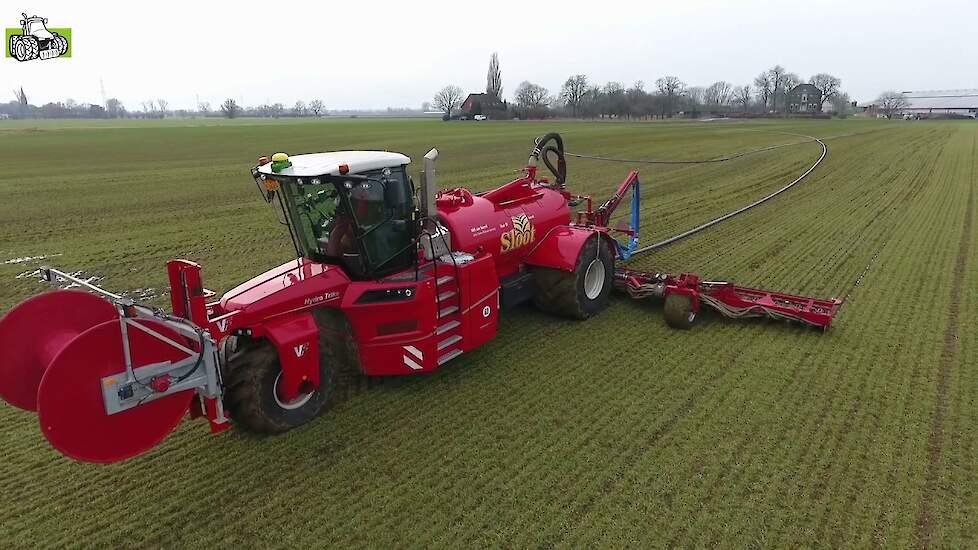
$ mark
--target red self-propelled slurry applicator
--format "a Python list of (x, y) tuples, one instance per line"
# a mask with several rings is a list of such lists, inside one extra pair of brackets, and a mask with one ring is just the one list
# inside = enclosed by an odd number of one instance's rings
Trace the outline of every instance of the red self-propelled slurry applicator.
[[(42, 268), (42, 277), (59, 289), (19, 303), (0, 322), (0, 395), (11, 405), (37, 412), (43, 435), (63, 454), (82, 461), (115, 462), (141, 454), (162, 441), (186, 415), (207, 418), (214, 433), (231, 426), (263, 433), (280, 433), (313, 420), (334, 397), (342, 380), (351, 375), (398, 376), (429, 372), (495, 338), (500, 312), (529, 301), (548, 313), (587, 320), (607, 306), (613, 286), (637, 298), (653, 296), (665, 299), (665, 319), (670, 326), (689, 329), (704, 304), (729, 317), (771, 317), (827, 329), (841, 303), (740, 287), (728, 282), (705, 282), (693, 274), (669, 275), (617, 267), (638, 249), (640, 180), (633, 170), (610, 199), (594, 209), (591, 198), (567, 191), (563, 141), (557, 133), (538, 138), (520, 177), (484, 194), (460, 188), (437, 191), (434, 148), (426, 155), (418, 194), (406, 169), (411, 160), (402, 154), (376, 151), (346, 151), (262, 158), (251, 173), (264, 199), (280, 207), (298, 256), (226, 292), (220, 299), (202, 286), (200, 266), (185, 260), (168, 261), (171, 313), (112, 293), (56, 269)], [(611, 214), (631, 195), (631, 222), (611, 229)], [(540, 160), (550, 170), (553, 181), (537, 172)], [(571, 206), (586, 205), (572, 216)]]

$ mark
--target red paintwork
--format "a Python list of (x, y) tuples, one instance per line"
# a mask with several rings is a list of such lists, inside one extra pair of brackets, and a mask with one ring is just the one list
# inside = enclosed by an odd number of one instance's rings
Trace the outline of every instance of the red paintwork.
[(280, 397), (285, 401), (290, 401), (312, 389), (318, 388), (320, 380), (319, 370), (320, 352), (318, 344), (319, 328), (310, 312), (297, 312), (273, 318), (264, 324), (263, 332), (278, 350), (283, 375), (278, 386)]
[[(53, 360), (43, 377), (38, 390), (38, 412), (41, 429), (51, 445), (67, 456), (82, 461), (107, 463), (124, 460), (145, 452), (156, 445), (170, 433), (186, 414), (194, 391), (189, 389), (113, 415), (106, 415), (100, 383), (102, 378), (125, 371), (119, 320), (109, 320), (89, 329), (72, 340)], [(138, 329), (130, 329), (129, 334), (134, 368), (165, 360), (176, 361), (186, 358), (185, 354)], [(180, 337), (164, 325), (151, 321), (138, 321), (175, 341)]]
[(588, 240), (598, 236), (611, 251), (613, 258), (615, 253), (615, 248), (608, 235), (606, 228), (573, 226), (564, 225), (556, 227), (546, 235), (527, 257), (525, 261), (527, 265), (560, 269), (567, 271), (573, 271), (581, 251)]
[[(494, 338), (498, 321), (499, 278), (525, 268), (527, 257), (552, 232), (575, 235), (567, 255), (594, 231), (568, 227), (570, 213), (564, 194), (536, 182), (528, 175), (480, 196), (463, 189), (448, 190), (437, 199), (440, 218), (452, 232), (453, 249), (476, 255), (476, 260), (457, 266), (433, 261), (419, 267), (419, 280), (413, 281), (414, 269), (376, 281), (351, 281), (339, 267), (298, 259), (274, 268), (229, 291), (219, 302), (210, 304), (208, 325), (213, 334), (223, 335), (246, 329), (253, 338), (270, 338), (278, 350), (285, 374), (284, 399), (318, 384), (318, 342), (311, 310), (320, 307), (338, 307), (351, 323), (364, 373), (373, 376), (402, 375), (436, 370), (439, 357), (457, 348), (467, 352)], [(410, 288), (413, 294), (411, 300), (357, 303), (367, 291)], [(535, 265), (546, 265), (546, 253), (557, 239), (551, 236)], [(517, 239), (513, 217), (527, 217)], [(458, 320), (459, 326), (438, 334), (438, 327)], [(462, 341), (439, 348), (440, 343), (459, 335)], [(454, 307), (459, 309), (439, 319), (440, 310)], [(296, 346), (306, 345), (308, 350), (296, 358)], [(438, 285), (437, 280), (451, 274), (452, 280)]]
[[(488, 253), (495, 257), (497, 273), (501, 278), (521, 270), (527, 256), (537, 243), (554, 228), (567, 225), (570, 221), (570, 211), (564, 194), (534, 182), (529, 176), (515, 180), (497, 189), (477, 196), (464, 188), (454, 189), (443, 193), (437, 200), (439, 217), (452, 233), (452, 245), (455, 250), (473, 253)], [(515, 230), (513, 218), (524, 215), (529, 221), (532, 240), (510, 233)], [(517, 245), (504, 250), (504, 239)]]
[(693, 273), (684, 273), (678, 276), (618, 268), (615, 273), (616, 284), (639, 291), (646, 285), (663, 285), (663, 295), (680, 294), (691, 298), (693, 311), (698, 312), (703, 304), (709, 305), (724, 315), (738, 318), (763, 317), (796, 321), (824, 329), (829, 328), (843, 301), (836, 299), (825, 300), (739, 286), (729, 282), (703, 282)]
[[(637, 185), (639, 173), (637, 170), (632, 170), (627, 176), (620, 185), (612, 196), (596, 210), (592, 210), (592, 200), (590, 196), (582, 197), (586, 199), (587, 203), (587, 207), (585, 211), (578, 212), (576, 218), (577, 223), (581, 225), (604, 227), (610, 227), (611, 215), (615, 211), (629, 191), (632, 185)], [(634, 231), (622, 229), (622, 231), (628, 234), (633, 234)]]
[(92, 327), (106, 321), (118, 319), (118, 312), (111, 303), (90, 293), (74, 290), (58, 290), (33, 297), (19, 304), (0, 320), (0, 348), (3, 352), (3, 358), (0, 362), (0, 397), (16, 407), (31, 411), (37, 411), (37, 391), (43, 375), (56, 355), (77, 336)]

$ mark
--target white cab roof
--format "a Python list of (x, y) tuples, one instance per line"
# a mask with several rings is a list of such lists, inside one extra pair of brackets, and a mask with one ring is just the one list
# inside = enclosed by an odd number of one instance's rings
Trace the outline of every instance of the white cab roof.
[(348, 165), (350, 173), (356, 174), (387, 167), (392, 168), (410, 163), (411, 159), (403, 154), (383, 151), (338, 151), (290, 156), (292, 166), (277, 172), (272, 173), (272, 163), (268, 163), (258, 168), (260, 173), (288, 176), (298, 176), (307, 177), (323, 175), (339, 175), (339, 166), (344, 164)]

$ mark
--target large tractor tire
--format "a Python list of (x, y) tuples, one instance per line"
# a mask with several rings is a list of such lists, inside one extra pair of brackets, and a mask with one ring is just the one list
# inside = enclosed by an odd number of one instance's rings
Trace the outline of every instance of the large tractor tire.
[(595, 236), (588, 240), (580, 253), (573, 271), (547, 268), (534, 268), (534, 277), (536, 289), (534, 301), (538, 308), (549, 313), (577, 319), (587, 319), (607, 307), (612, 286), (614, 267), (613, 257), (608, 247)]
[(332, 396), (335, 383), (335, 372), (321, 354), (320, 369), (320, 388), (285, 403), (280, 397), (277, 388), (282, 372), (278, 353), (273, 344), (266, 340), (241, 340), (229, 357), (225, 368), (224, 381), (226, 389), (224, 400), (226, 407), (234, 423), (248, 431), (269, 434), (279, 434), (309, 422), (317, 416)]
[(693, 304), (692, 299), (688, 296), (676, 293), (667, 295), (664, 305), (664, 315), (667, 325), (674, 329), (689, 330), (693, 325), (695, 320), (696, 314), (693, 310)]
[(333, 403), (340, 401), (359, 388), (365, 380), (362, 365), (352, 327), (345, 315), (339, 309), (329, 308), (320, 308), (313, 313), (320, 331), (320, 349), (321, 359), (330, 361), (336, 373), (336, 379)]
[(54, 38), (58, 48), (59, 56), (62, 56), (66, 54), (68, 49), (68, 42), (66, 38), (60, 34), (54, 33)]
[(351, 325), (340, 311), (329, 308), (321, 308), (313, 313), (319, 328), (320, 388), (285, 404), (280, 398), (275, 388), (282, 371), (275, 346), (265, 340), (240, 339), (233, 349), (226, 352), (227, 357), (224, 378), (226, 389), (225, 404), (233, 421), (248, 431), (270, 434), (278, 434), (307, 423), (343, 397), (356, 379), (361, 378), (362, 369)]
[(21, 36), (14, 46), (13, 55), (19, 61), (25, 61), (34, 59), (39, 56), (39, 44), (36, 38), (32, 36)]

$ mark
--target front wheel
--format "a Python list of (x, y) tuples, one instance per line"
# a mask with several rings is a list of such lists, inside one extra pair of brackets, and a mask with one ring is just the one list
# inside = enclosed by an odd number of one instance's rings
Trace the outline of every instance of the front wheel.
[(224, 379), (226, 386), (225, 404), (234, 422), (249, 431), (270, 434), (282, 433), (306, 423), (315, 418), (332, 397), (335, 385), (335, 370), (329, 365), (321, 362), (319, 388), (302, 394), (291, 400), (282, 399), (279, 389), (282, 373), (278, 354), (274, 346), (268, 341), (245, 341), (229, 356)]
[(544, 311), (563, 316), (579, 319), (586, 319), (608, 307), (614, 269), (614, 260), (608, 247), (596, 235), (588, 241), (579, 253), (574, 270), (570, 272), (558, 269), (544, 268), (535, 268), (534, 275), (536, 285), (535, 304)]

